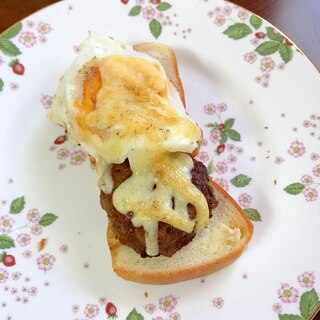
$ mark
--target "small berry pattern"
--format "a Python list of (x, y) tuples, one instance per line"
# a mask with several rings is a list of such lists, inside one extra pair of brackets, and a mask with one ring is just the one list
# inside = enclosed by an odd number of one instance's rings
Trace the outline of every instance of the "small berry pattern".
[[(52, 144), (49, 148), (50, 151), (55, 154), (56, 158), (58, 161), (58, 169), (61, 170), (66, 169), (67, 165), (78, 166), (85, 163), (88, 157), (84, 151), (78, 147), (68, 143), (66, 135), (60, 135), (52, 139)], [(90, 166), (94, 169), (92, 165)]]
[(25, 71), (25, 68), (23, 64), (19, 62), (19, 60), (17, 59), (15, 59), (11, 61), (9, 65), (12, 69), (13, 72), (18, 75), (23, 75)]
[[(53, 153), (58, 161), (57, 169), (61, 170), (65, 169), (69, 165), (74, 166), (78, 166), (84, 164), (88, 158), (87, 154), (80, 148), (70, 143), (68, 143), (66, 134), (62, 134), (52, 138), (51, 144), (48, 150)], [(42, 94), (41, 97), (40, 102), (46, 111), (51, 108), (53, 101), (53, 96), (48, 94)], [(90, 164), (92, 169), (95, 169), (93, 165)]]
[[(132, 309), (128, 314), (127, 312), (125, 319), (128, 320), (145, 320), (150, 319), (149, 317), (151, 314), (153, 320), (181, 320), (182, 318), (180, 313), (177, 308), (178, 308), (178, 304), (179, 298), (171, 294), (164, 296), (160, 297), (156, 303), (150, 302), (145, 304), (144, 308), (136, 308)], [(86, 319), (95, 319), (99, 316), (105, 315), (106, 319), (110, 320), (114, 320), (119, 319), (117, 305), (113, 301), (109, 301), (106, 297), (102, 296), (96, 302), (86, 303), (82, 307), (78, 304), (73, 304), (70, 309), (72, 313), (77, 315), (81, 313), (85, 315)], [(223, 307), (223, 301), (221, 298), (217, 298), (216, 304), (219, 309)]]
[[(286, 283), (281, 283), (280, 287), (277, 291), (278, 298), (280, 301), (273, 304), (272, 308), (278, 315), (279, 320), (302, 319), (311, 319), (318, 309), (319, 311), (320, 303), (319, 296), (314, 287), (315, 285), (315, 273), (313, 272), (306, 271), (301, 274), (297, 276), (296, 281), (294, 285)], [(286, 306), (292, 304), (295, 306), (296, 314), (292, 314), (291, 311), (290, 314), (284, 313), (286, 308)]]
[[(5, 55), (0, 57), (0, 65), (6, 63), (12, 70), (11, 76), (6, 82), (9, 82), (9, 87), (13, 92), (19, 89), (18, 77), (24, 76), (27, 71), (27, 69), (24, 64), (22, 54), (22, 50), (25, 48), (30, 49), (38, 44), (43, 44), (47, 42), (47, 36), (52, 30), (51, 24), (41, 21), (37, 23), (28, 19), (26, 22), (20, 22), (14, 25), (5, 31), (0, 36), (0, 54)], [(5, 80), (0, 77), (0, 92), (4, 90), (5, 84)], [(20, 59), (15, 57), (20, 56)]]
[(261, 216), (258, 210), (252, 207), (254, 203), (252, 195), (247, 193), (245, 187), (249, 185), (252, 179), (245, 174), (238, 172), (237, 163), (239, 158), (243, 156), (244, 150), (241, 144), (241, 135), (236, 129), (236, 119), (227, 117), (229, 107), (226, 103), (222, 102), (215, 103), (211, 102), (203, 106), (204, 112), (212, 122), (207, 123), (205, 126), (209, 131), (204, 130), (204, 141), (201, 149), (197, 156), (197, 159), (207, 164), (208, 173), (214, 177), (214, 181), (227, 191), (231, 188), (236, 188), (242, 191), (238, 196), (237, 200), (249, 218), (253, 221), (261, 221)]
[(222, 7), (215, 7), (207, 12), (209, 19), (218, 27), (227, 27), (222, 33), (233, 40), (250, 39), (250, 44), (253, 49), (243, 54), (243, 58), (245, 62), (255, 66), (258, 71), (255, 81), (264, 88), (270, 87), (270, 79), (275, 69), (284, 70), (286, 65), (293, 59), (295, 51), (291, 42), (286, 37), (270, 26), (265, 26), (263, 21), (259, 17), (236, 5), (227, 4)]
[[(16, 259), (14, 251), (16, 247), (23, 247), (28, 248), (34, 239), (42, 234), (43, 229), (54, 223), (58, 217), (51, 213), (45, 213), (42, 216), (37, 208), (32, 208), (25, 212), (25, 200), (24, 195), (13, 200), (12, 199), (8, 214), (0, 216), (0, 249), (3, 250), (0, 255), (0, 263), (7, 267), (11, 267), (16, 265)], [(56, 258), (50, 254), (46, 253), (40, 255), (37, 260), (38, 269), (48, 271), (52, 269)], [(17, 216), (22, 214), (25, 213), (26, 219), (24, 224), (19, 226), (15, 227)], [(30, 258), (32, 254), (30, 250), (25, 250), (22, 255), (26, 258)], [(11, 250), (8, 254), (7, 250)], [(43, 244), (41, 251), (44, 246)]]

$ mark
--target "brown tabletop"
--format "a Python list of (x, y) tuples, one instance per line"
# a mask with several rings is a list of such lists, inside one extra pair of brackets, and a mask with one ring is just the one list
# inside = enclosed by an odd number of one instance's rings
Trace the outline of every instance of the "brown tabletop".
[[(320, 0), (233, 0), (231, 1), (246, 8), (272, 23), (275, 26), (286, 34), (309, 58), (316, 67), (320, 70)], [(37, 10), (58, 1), (56, 0), (0, 0), (0, 33), (14, 23)]]

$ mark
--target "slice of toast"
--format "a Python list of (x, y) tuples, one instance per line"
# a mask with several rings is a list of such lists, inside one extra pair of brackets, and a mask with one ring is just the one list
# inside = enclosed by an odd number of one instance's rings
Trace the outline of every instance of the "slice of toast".
[[(108, 243), (111, 253), (113, 269), (119, 276), (127, 280), (148, 284), (166, 284), (175, 283), (204, 276), (214, 272), (228, 265), (238, 258), (246, 247), (253, 234), (253, 226), (251, 222), (240, 207), (231, 196), (212, 180), (212, 184), (215, 191), (215, 196), (219, 202), (218, 206), (213, 212), (213, 217), (209, 219), (209, 223), (208, 227), (200, 231), (192, 241), (176, 253), (171, 257), (167, 257), (161, 256), (149, 258), (142, 258), (131, 248), (121, 244), (116, 238), (110, 226), (108, 226), (107, 237)], [(235, 230), (231, 231), (224, 228), (221, 223)]]
[[(215, 195), (219, 202), (218, 206), (213, 212), (213, 216), (209, 221), (208, 227), (200, 231), (192, 241), (176, 253), (171, 257), (167, 257), (161, 256), (149, 258), (142, 258), (131, 248), (121, 244), (116, 238), (109, 224), (107, 238), (111, 254), (113, 269), (119, 276), (125, 279), (142, 283), (151, 284), (165, 284), (174, 283), (203, 276), (216, 271), (228, 265), (238, 258), (246, 247), (253, 234), (253, 225), (240, 207), (231, 196), (212, 180), (211, 182), (215, 191)], [(148, 54), (158, 60), (162, 65), (168, 77), (179, 93), (184, 106), (185, 102), (183, 87), (179, 75), (176, 58), (172, 49), (165, 45), (154, 43), (142, 43), (134, 46), (134, 50)]]

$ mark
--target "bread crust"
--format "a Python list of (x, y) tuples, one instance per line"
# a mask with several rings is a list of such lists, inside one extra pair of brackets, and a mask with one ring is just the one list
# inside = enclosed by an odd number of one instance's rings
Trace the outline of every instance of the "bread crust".
[(167, 75), (172, 83), (176, 88), (179, 94), (181, 101), (186, 109), (186, 104), (184, 90), (181, 79), (179, 73), (177, 61), (176, 56), (174, 52), (171, 48), (166, 45), (158, 43), (146, 42), (148, 43), (142, 43), (134, 45), (133, 48), (136, 51), (144, 53), (149, 55), (153, 57), (159, 61), (165, 70)]
[[(121, 277), (127, 280), (145, 284), (152, 284), (159, 285), (176, 283), (197, 278), (202, 277), (215, 272), (227, 266), (236, 260), (242, 253), (251, 239), (252, 237), (254, 228), (251, 222), (244, 212), (232, 197), (216, 183), (212, 180), (211, 180), (215, 193), (218, 197), (222, 197), (232, 205), (237, 216), (234, 216), (235, 223), (228, 226), (232, 228), (239, 228), (241, 231), (241, 237), (239, 242), (234, 249), (218, 259), (214, 259), (205, 263), (199, 264), (194, 264), (192, 267), (178, 268), (168, 271), (143, 271), (128, 267), (125, 267), (118, 262), (119, 251), (123, 245), (117, 240), (110, 226), (108, 226), (107, 233), (107, 237), (112, 259), (112, 265), (115, 272)], [(196, 236), (193, 241), (197, 241), (197, 236)], [(139, 258), (143, 260), (145, 258)]]

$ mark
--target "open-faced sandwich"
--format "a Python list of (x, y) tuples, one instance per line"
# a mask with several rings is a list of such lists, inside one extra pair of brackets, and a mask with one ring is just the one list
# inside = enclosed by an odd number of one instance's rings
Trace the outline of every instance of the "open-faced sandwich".
[(91, 34), (81, 45), (79, 55), (61, 78), (49, 116), (52, 121), (64, 127), (70, 141), (81, 145), (90, 156), (99, 176), (100, 201), (108, 216), (107, 238), (112, 258), (113, 269), (120, 277), (141, 283), (158, 284), (173, 283), (206, 275), (224, 267), (239, 257), (252, 237), (253, 226), (238, 204), (219, 186), (211, 180), (204, 165), (195, 159), (202, 140), (202, 130), (190, 118), (185, 109), (185, 99), (174, 52), (168, 46), (156, 43), (145, 43), (129, 46), (107, 37)]

